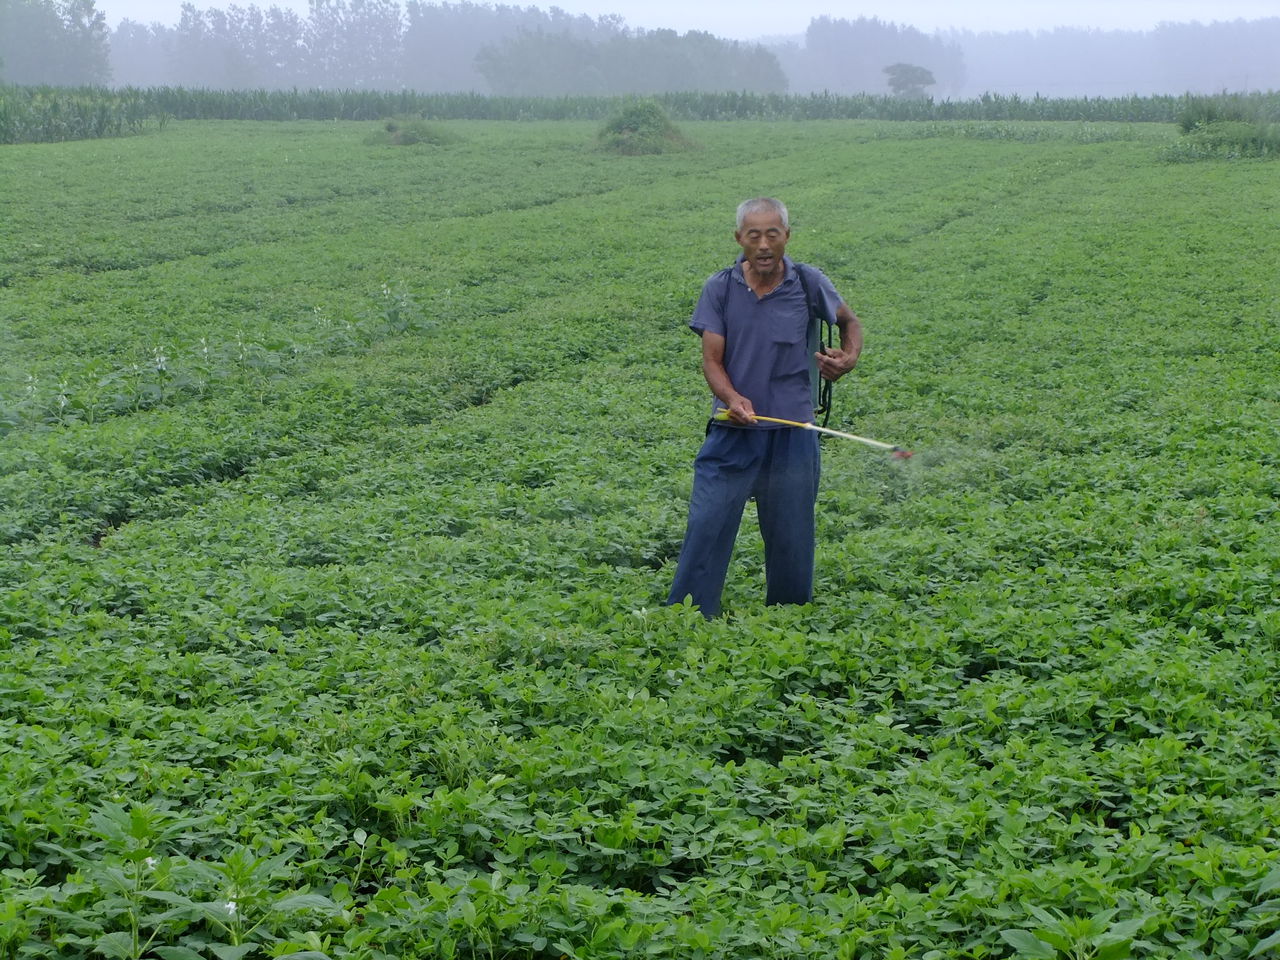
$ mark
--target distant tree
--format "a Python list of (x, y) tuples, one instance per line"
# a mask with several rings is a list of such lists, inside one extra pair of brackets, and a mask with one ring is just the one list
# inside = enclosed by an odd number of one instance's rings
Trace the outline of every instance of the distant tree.
[(173, 43), (173, 28), (157, 23), (147, 25), (127, 19), (121, 21), (108, 37), (113, 82), (118, 85), (140, 87), (161, 86), (173, 83), (171, 48)]
[(476, 66), (492, 93), (501, 95), (558, 96), (573, 93), (604, 93), (605, 80), (600, 71), (600, 59), (594, 45), (587, 39), (576, 37), (567, 32), (551, 33), (525, 31), (501, 43), (483, 47), (476, 56)]
[[(164, 80), (151, 82), (224, 89), (312, 87), (393, 89), (398, 86), (402, 15), (396, 0), (312, 0), (309, 18), (305, 20), (291, 10), (273, 6), (263, 9), (257, 6), (198, 9), (190, 2), (182, 3), (180, 21), (174, 29), (155, 24), (148, 28), (122, 24), (113, 37), (121, 46), (119, 63), (127, 52), (131, 61), (139, 57), (146, 63), (168, 62)], [(121, 75), (134, 76), (133, 66), (126, 66)]]
[(905, 63), (896, 63), (882, 69), (888, 78), (889, 87), (894, 96), (906, 99), (922, 99), (926, 97), (925, 88), (936, 84), (933, 74), (925, 68)]
[(4, 65), (3, 79), (10, 83), (67, 85), (100, 84), (109, 81), (108, 33), (104, 15), (96, 9), (93, 0), (0, 0), (0, 60)]
[(785, 93), (789, 85), (777, 57), (761, 46), (724, 40), (706, 32), (690, 31), (682, 36), (671, 30), (654, 30), (621, 35), (609, 41), (604, 50), (615, 76), (612, 93), (661, 93), (687, 91)]
[(570, 14), (553, 6), (548, 12), (537, 8), (469, 3), (430, 3), (409, 0), (400, 74), (402, 86), (423, 92), (484, 91), (491, 88), (491, 83), (481, 71), (478, 56), (485, 48), (499, 48), (524, 34), (566, 35), (573, 40), (602, 40), (622, 31), (622, 20), (615, 16), (590, 17)]
[(965, 56), (959, 45), (938, 35), (929, 36), (915, 28), (871, 18), (849, 20), (820, 17), (811, 21), (805, 33), (803, 47), (788, 43), (775, 48), (794, 92), (828, 91), (832, 93), (883, 93), (888, 91), (884, 69), (886, 63), (919, 64), (929, 71), (944, 90), (957, 91), (963, 86), (965, 74)]
[(403, 13), (396, 0), (310, 0), (309, 16), (306, 24), (305, 39), (308, 66), (311, 73), (308, 85), (328, 89), (342, 88), (393, 89), (400, 86), (398, 74), (404, 31)]
[(62, 74), (70, 84), (87, 83), (105, 83), (110, 80), (108, 36), (104, 13), (96, 9), (94, 0), (60, 0), (58, 10), (63, 27), (62, 61)]
[(41, 0), (0, 0), (0, 57), (5, 65), (4, 80), (11, 83), (28, 84), (56, 82), (52, 74), (51, 55), (58, 48), (62, 25), (52, 4)]
[(261, 86), (289, 88), (303, 85), (306, 74), (305, 22), (292, 10), (271, 5), (265, 12), (249, 7), (239, 26), (241, 43), (246, 49)]
[(407, 20), (402, 49), (401, 80), (410, 88), (425, 92), (449, 92), (478, 91), (484, 88), (484, 80), (476, 68), (475, 57), (484, 44), (499, 42), (506, 35), (499, 31), (500, 15), (494, 8), (468, 4), (431, 4), (409, 0), (406, 8)]
[(762, 47), (723, 40), (705, 32), (691, 31), (683, 35), (671, 30), (614, 32), (603, 39), (561, 33), (523, 32), (499, 45), (485, 46), (475, 59), (493, 94), (536, 96), (648, 94), (684, 91), (745, 91), (777, 94), (786, 91), (787, 79), (774, 55)]
[(223, 11), (215, 9), (199, 10), (191, 2), (181, 4), (179, 22), (173, 32), (173, 41), (168, 51), (173, 82), (182, 86), (228, 89), (245, 86), (249, 78), (243, 55), (230, 33), (227, 16)]

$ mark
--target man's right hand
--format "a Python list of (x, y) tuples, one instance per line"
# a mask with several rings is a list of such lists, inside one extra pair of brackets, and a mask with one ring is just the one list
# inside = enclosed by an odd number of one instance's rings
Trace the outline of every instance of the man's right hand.
[(739, 395), (732, 398), (727, 407), (730, 420), (741, 425), (750, 425), (756, 423), (754, 410), (750, 400), (745, 397)]

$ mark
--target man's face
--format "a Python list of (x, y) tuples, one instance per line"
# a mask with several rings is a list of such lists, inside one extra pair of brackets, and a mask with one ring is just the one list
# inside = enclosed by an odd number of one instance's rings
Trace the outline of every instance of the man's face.
[(782, 268), (782, 259), (790, 234), (789, 229), (783, 225), (781, 218), (777, 213), (768, 210), (749, 214), (744, 219), (742, 227), (735, 232), (735, 237), (752, 269), (761, 277), (770, 277)]

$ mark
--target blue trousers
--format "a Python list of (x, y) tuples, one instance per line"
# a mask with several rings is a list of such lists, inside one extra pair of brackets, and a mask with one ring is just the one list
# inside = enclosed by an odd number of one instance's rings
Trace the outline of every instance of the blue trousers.
[(695, 461), (693, 487), (686, 531), (668, 604), (678, 604), (689, 598), (708, 619), (720, 613), (723, 587), (745, 504), (754, 496), (765, 550), (766, 604), (808, 603), (813, 595), (815, 537), (815, 507), (820, 472), (819, 437), (815, 432), (798, 428), (748, 429), (713, 424)]

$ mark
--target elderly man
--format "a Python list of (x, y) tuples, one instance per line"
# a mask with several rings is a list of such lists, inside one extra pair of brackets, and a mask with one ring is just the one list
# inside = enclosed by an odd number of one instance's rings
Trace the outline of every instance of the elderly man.
[[(817, 376), (834, 381), (853, 368), (862, 349), (861, 323), (821, 272), (784, 256), (790, 234), (788, 209), (775, 198), (757, 198), (740, 204), (734, 236), (742, 251), (734, 265), (714, 274), (705, 283), (689, 326), (702, 337), (702, 369), (715, 399), (705, 441), (696, 459), (687, 529), (668, 602), (674, 604), (689, 600), (708, 618), (719, 615), (726, 574), (745, 503), (754, 496), (765, 550), (766, 604), (808, 603), (813, 595), (816, 502), (819, 474), (819, 435), (813, 431), (758, 421), (757, 415), (812, 423)], [(840, 349), (812, 352), (811, 323), (834, 322), (840, 331)]]

